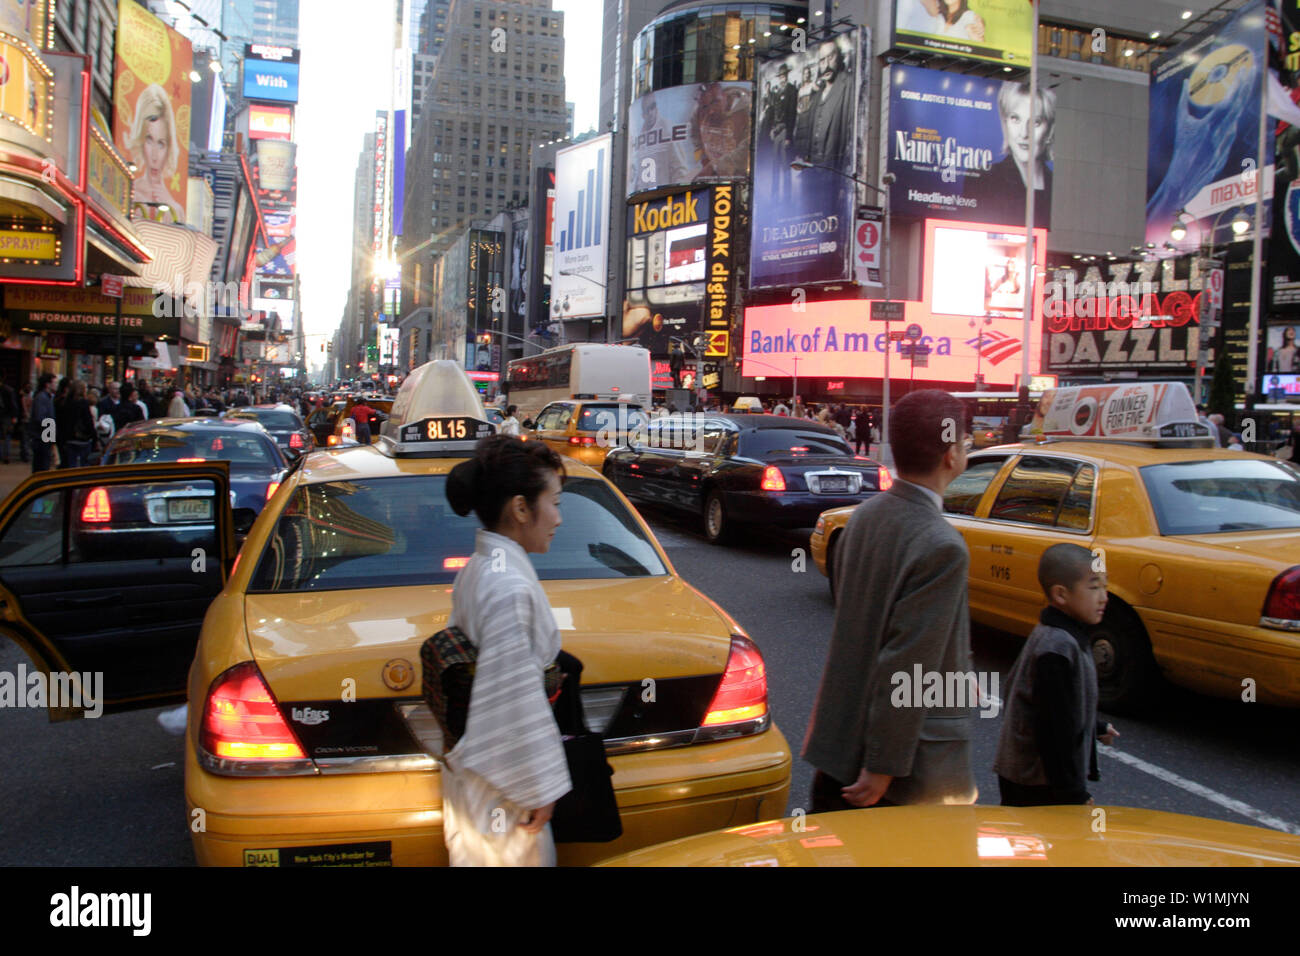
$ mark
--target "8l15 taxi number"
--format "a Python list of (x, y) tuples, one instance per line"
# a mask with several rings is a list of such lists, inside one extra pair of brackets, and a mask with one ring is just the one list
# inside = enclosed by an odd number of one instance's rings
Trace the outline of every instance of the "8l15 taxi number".
[(425, 442), (471, 440), (491, 433), (491, 425), (467, 417), (448, 417), (444, 418), (431, 418), (402, 428), (402, 442)]

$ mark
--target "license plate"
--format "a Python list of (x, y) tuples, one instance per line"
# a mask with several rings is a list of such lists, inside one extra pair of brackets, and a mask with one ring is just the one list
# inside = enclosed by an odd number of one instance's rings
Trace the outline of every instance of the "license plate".
[(168, 499), (168, 519), (172, 521), (201, 520), (212, 518), (212, 504), (210, 499), (202, 498)]
[(820, 493), (847, 493), (849, 490), (849, 479), (846, 477), (821, 477), (818, 484)]

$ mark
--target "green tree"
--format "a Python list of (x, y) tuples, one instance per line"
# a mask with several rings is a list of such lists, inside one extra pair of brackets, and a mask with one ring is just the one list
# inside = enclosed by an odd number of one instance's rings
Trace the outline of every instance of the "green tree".
[(1206, 404), (1210, 412), (1223, 414), (1227, 421), (1234, 421), (1235, 387), (1232, 364), (1226, 349), (1220, 349), (1215, 362), (1209, 394)]

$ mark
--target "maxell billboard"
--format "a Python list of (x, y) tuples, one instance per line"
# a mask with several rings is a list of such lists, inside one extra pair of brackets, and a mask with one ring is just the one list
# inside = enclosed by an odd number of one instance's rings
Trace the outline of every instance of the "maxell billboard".
[[(777, 56), (758, 64), (757, 87), (765, 92), (759, 105), (755, 140), (750, 287), (772, 287), (851, 280), (856, 201), (854, 181), (863, 154), (857, 121), (866, 98), (869, 31), (859, 28), (819, 42), (808, 41), (806, 50)], [(811, 164), (812, 168), (792, 170), (795, 160)]]
[[(1261, 86), (1265, 71), (1265, 20), (1263, 4), (1257, 0), (1228, 15), (1203, 33), (1156, 59), (1150, 74), (1146, 225), (1146, 241), (1160, 248), (1166, 242), (1191, 250), (1203, 242), (1232, 242), (1232, 210), (1241, 207), (1253, 214), (1256, 195)], [(1265, 152), (1268, 162), (1262, 177), (1266, 201), (1273, 194), (1273, 122), (1267, 124)], [(1170, 230), (1180, 213), (1188, 231), (1182, 240), (1172, 239)], [(1269, 229), (1269, 204), (1265, 202), (1263, 228)]]
[(552, 242), (554, 246), (554, 272), (551, 285), (551, 310), (553, 318), (562, 319), (601, 316), (605, 315), (608, 241), (606, 225), (609, 196), (612, 135), (606, 134), (556, 152), (556, 192)]

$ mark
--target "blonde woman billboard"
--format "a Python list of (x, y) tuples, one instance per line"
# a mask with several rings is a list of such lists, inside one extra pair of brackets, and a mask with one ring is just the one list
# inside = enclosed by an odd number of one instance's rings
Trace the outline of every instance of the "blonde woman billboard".
[(189, 72), (192, 66), (192, 47), (188, 40), (131, 0), (120, 0), (115, 69), (114, 136), (117, 146), (136, 167), (132, 190), (133, 216), (165, 222), (185, 222), (191, 104)]

